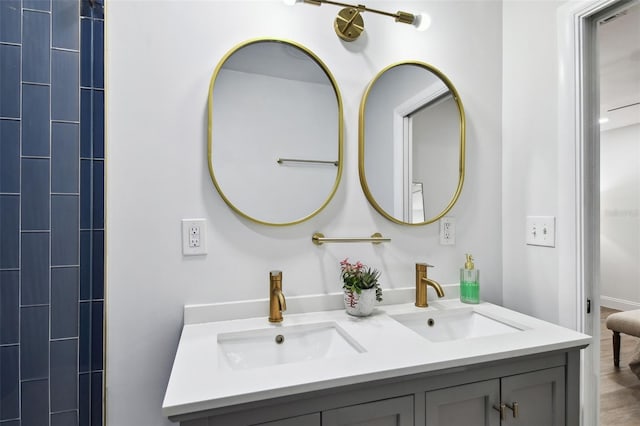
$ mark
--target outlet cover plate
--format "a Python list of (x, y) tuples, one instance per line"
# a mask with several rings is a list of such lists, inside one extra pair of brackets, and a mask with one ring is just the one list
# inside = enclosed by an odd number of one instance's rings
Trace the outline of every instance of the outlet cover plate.
[(182, 251), (184, 256), (203, 255), (207, 254), (206, 237), (207, 233), (206, 224), (206, 219), (182, 219)]
[(549, 247), (555, 247), (555, 216), (527, 216), (526, 221), (526, 244), (529, 245)]
[(444, 217), (439, 220), (440, 230), (440, 245), (455, 245), (455, 233), (456, 235), (455, 226), (455, 217)]

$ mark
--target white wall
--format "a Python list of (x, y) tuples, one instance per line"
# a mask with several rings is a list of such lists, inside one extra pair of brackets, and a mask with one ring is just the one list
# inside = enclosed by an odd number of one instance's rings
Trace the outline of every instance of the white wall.
[[(110, 426), (155, 426), (171, 424), (161, 416), (161, 404), (181, 330), (183, 305), (267, 297), (269, 269), (283, 269), (285, 295), (298, 295), (340, 291), (338, 261), (347, 256), (382, 269), (384, 288), (412, 287), (415, 261), (426, 261), (437, 266), (429, 274), (442, 283), (455, 283), (466, 252), (473, 252), (477, 267), (482, 270), (481, 297), (499, 304), (502, 300), (501, 195), (502, 6), (500, 2), (460, 1), (367, 1), (374, 8), (430, 12), (434, 25), (424, 34), (379, 15), (366, 15), (367, 34), (355, 43), (341, 42), (333, 32), (333, 20), (338, 9), (329, 5), (285, 7), (281, 1), (153, 1), (111, 0), (107, 2), (106, 36), (107, 96), (107, 219), (106, 350), (107, 421)], [(333, 72), (343, 96), (345, 128), (345, 162), (343, 179), (335, 197), (325, 210), (308, 222), (290, 227), (267, 227), (247, 222), (233, 214), (215, 191), (208, 174), (206, 152), (206, 105), (209, 80), (216, 64), (230, 48), (247, 39), (269, 36), (295, 40), (313, 50)], [(390, 63), (414, 58), (435, 65), (456, 84), (467, 113), (467, 175), (461, 198), (450, 214), (457, 218), (456, 246), (438, 246), (438, 226), (404, 227), (383, 219), (369, 206), (361, 190), (357, 173), (358, 107), (365, 86), (376, 73)], [(184, 258), (181, 254), (180, 218), (203, 217), (208, 220), (208, 256)], [(309, 239), (316, 229), (330, 236), (367, 236), (377, 230), (393, 241), (384, 245), (352, 244), (314, 246)]]
[(601, 189), (601, 235), (601, 305), (619, 309), (640, 309), (640, 171), (638, 167), (640, 163), (640, 123), (601, 133), (600, 145), (601, 159), (600, 175)]
[(561, 171), (558, 162), (558, 145), (564, 141), (558, 141), (558, 71), (557, 48), (557, 10), (563, 1), (508, 1), (503, 3), (503, 38), (502, 161), (502, 182), (503, 292), (504, 306), (556, 323), (563, 323), (562, 287), (573, 283), (558, 283), (558, 248), (564, 242), (556, 240), (556, 248), (550, 248), (525, 245), (525, 232), (526, 216), (556, 216), (556, 227), (573, 226), (569, 219), (559, 216), (558, 201), (558, 179)]

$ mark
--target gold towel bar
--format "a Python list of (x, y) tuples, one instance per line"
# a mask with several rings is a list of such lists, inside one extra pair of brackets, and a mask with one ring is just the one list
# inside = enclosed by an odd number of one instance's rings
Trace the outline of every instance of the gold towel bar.
[(392, 240), (389, 238), (383, 238), (381, 234), (377, 232), (373, 234), (368, 238), (349, 237), (335, 238), (329, 238), (325, 237), (323, 233), (317, 232), (312, 235), (312, 242), (317, 245), (320, 245), (324, 243), (349, 243), (366, 242), (370, 242), (373, 244), (379, 244), (385, 242), (389, 242)]

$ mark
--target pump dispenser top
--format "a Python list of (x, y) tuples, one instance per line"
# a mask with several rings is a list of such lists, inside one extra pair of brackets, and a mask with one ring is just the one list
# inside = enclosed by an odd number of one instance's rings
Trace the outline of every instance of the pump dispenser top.
[(464, 267), (466, 270), (470, 270), (474, 269), (474, 267), (473, 258), (471, 254), (466, 254), (466, 261)]

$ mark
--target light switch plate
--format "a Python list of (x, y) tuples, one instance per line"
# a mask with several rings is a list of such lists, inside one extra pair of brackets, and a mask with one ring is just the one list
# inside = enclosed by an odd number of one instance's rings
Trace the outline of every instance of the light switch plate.
[(555, 216), (528, 216), (526, 220), (526, 244), (529, 245), (551, 247), (555, 247)]
[(187, 256), (196, 255), (202, 255), (207, 254), (206, 239), (206, 219), (182, 219), (182, 247), (183, 255)]

